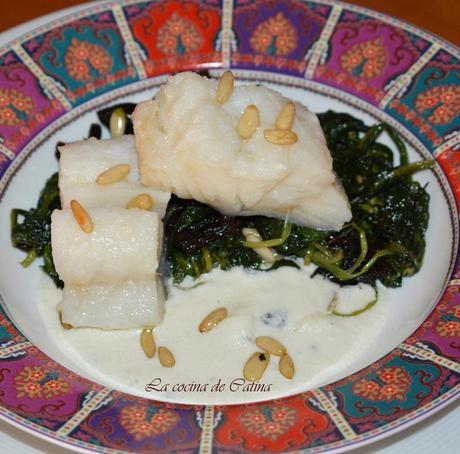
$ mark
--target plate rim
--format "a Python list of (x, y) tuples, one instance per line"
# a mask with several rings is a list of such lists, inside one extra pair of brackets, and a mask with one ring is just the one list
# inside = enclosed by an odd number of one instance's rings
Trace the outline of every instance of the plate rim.
[[(70, 20), (75, 14), (74, 10), (87, 14), (96, 10), (110, 7), (114, 5), (122, 5), (139, 3), (141, 0), (115, 1), (108, 1), (87, 3), (74, 7), (52, 13), (33, 20), (5, 32), (0, 35), (0, 42), (2, 42), (2, 38), (9, 33), (24, 26), (38, 22), (43, 22), (44, 26), (51, 25), (61, 19), (60, 15), (64, 12), (71, 10), (66, 16)], [(433, 40), (442, 42), (455, 53), (458, 53), (458, 49), (442, 38), (437, 36), (430, 32), (414, 26), (400, 19), (365, 8), (331, 0), (311, 0), (310, 3), (319, 3), (327, 5), (335, 5), (340, 4), (349, 10), (360, 12), (364, 13), (379, 20), (392, 19), (393, 23), (399, 27), (413, 31), (422, 32)], [(378, 435), (363, 439), (359, 438), (357, 441), (344, 445), (343, 448), (347, 450), (359, 446), (363, 446), (405, 429), (428, 417), (435, 412), (433, 409), (427, 409), (422, 415), (416, 416), (383, 432)], [(460, 397), (460, 385), (456, 385), (453, 389), (459, 388), (456, 393), (436, 407), (439, 410)], [(57, 440), (47, 435), (42, 437), (43, 434), (31, 428), (31, 433), (49, 441), (55, 442)], [(56, 18), (49, 22), (48, 17), (56, 15)], [(0, 418), (4, 419), (3, 410), (1, 406)], [(457, 259), (459, 253), (457, 240), (456, 250)], [(7, 44), (14, 42), (22, 37), (17, 37)], [(103, 448), (105, 452), (112, 452), (107, 450), (112, 448)], [(61, 445), (68, 446), (68, 440)], [(0, 46), (3, 51), (5, 46)], [(6, 186), (1, 192), (6, 191)], [(457, 206), (457, 215), (458, 213), (458, 204)], [(457, 228), (458, 226), (458, 217), (457, 219)], [(17, 173), (15, 169), (13, 173)], [(7, 179), (10, 180), (12, 176)]]

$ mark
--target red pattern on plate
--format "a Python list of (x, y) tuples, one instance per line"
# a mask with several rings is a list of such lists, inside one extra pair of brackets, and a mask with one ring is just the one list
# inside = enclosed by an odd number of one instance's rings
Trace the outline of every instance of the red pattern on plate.
[(126, 12), (133, 36), (139, 43), (146, 54), (144, 65), (148, 76), (153, 76), (169, 72), (181, 71), (195, 68), (202, 65), (220, 66), (221, 54), (215, 48), (215, 42), (221, 26), (221, 13), (219, 9), (193, 1), (181, 2), (162, 2), (149, 3), (143, 10), (136, 6), (126, 8)]
[(460, 206), (460, 146), (456, 151), (451, 147), (441, 153), (437, 158), (438, 163), (441, 166), (449, 181), (455, 197), (456, 198), (457, 206)]
[(217, 449), (226, 447), (241, 450), (270, 452), (304, 448), (310, 446), (320, 437), (324, 437), (330, 442), (336, 441), (342, 438), (337, 432), (328, 415), (312, 407), (308, 400), (314, 397), (311, 393), (304, 393), (293, 397), (257, 404), (241, 405), (226, 407), (216, 407), (215, 411), (223, 411), (223, 422), (215, 429), (215, 445)]

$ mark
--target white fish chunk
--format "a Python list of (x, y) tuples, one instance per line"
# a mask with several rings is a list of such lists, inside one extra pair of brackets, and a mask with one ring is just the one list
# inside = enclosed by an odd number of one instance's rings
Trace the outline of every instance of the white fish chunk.
[(161, 249), (162, 224), (157, 213), (138, 209), (106, 208), (92, 208), (87, 210), (94, 224), (94, 231), (89, 234), (83, 232), (75, 220), (70, 209), (56, 210), (52, 213), (51, 232), (53, 257), (56, 269), (66, 286), (86, 286), (98, 284), (115, 284), (130, 280), (140, 281), (154, 279), (159, 260)]
[(61, 304), (62, 321), (76, 327), (89, 327), (107, 329), (120, 329), (137, 328), (145, 326), (154, 326), (160, 323), (163, 317), (164, 309), (164, 296), (161, 282), (157, 278), (146, 281), (127, 281), (116, 284), (93, 285), (84, 287), (76, 287), (68, 286), (64, 288), (63, 300)]
[[(191, 73), (182, 73), (170, 78), (152, 101), (143, 102), (136, 107), (133, 118), (141, 181), (147, 186), (151, 185), (185, 198), (193, 198), (231, 215), (247, 215), (262, 214), (283, 219), (288, 215), (291, 222), (319, 229), (339, 230), (352, 217), (348, 200), (332, 168), (332, 159), (317, 117), (301, 104), (296, 103), (296, 114), (292, 129), (298, 136), (297, 143), (284, 146), (268, 143), (263, 136), (264, 129), (274, 128), (277, 117), (284, 105), (289, 101), (276, 91), (257, 85), (236, 86), (230, 99), (223, 105), (216, 103), (217, 82)], [(260, 126), (251, 138), (242, 140), (237, 133), (237, 125), (244, 109), (251, 104), (257, 106), (260, 114)]]
[[(170, 192), (161, 191), (153, 187), (146, 187), (140, 183), (137, 165), (137, 157), (134, 147), (134, 136), (127, 135), (116, 139), (100, 140), (93, 138), (69, 144), (59, 147), (60, 154), (59, 169), (59, 186), (62, 207), (68, 207), (73, 199), (77, 200), (86, 207), (126, 207), (129, 201), (137, 195), (143, 193), (149, 194), (154, 201), (153, 209), (163, 218), (170, 196)], [(99, 174), (112, 167), (121, 164), (127, 164), (131, 166), (131, 170), (128, 176), (121, 181), (106, 186), (97, 184), (96, 179)]]

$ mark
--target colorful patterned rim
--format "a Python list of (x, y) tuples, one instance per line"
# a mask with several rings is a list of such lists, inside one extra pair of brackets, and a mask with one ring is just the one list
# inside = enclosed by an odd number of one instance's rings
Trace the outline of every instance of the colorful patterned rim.
[[(348, 93), (356, 104), (362, 101), (399, 122), (412, 133), (413, 138), (437, 158), (460, 204), (460, 104), (460, 52), (442, 40), (394, 19), (357, 7), (330, 1), (257, 0), (151, 1), (132, 0), (98, 5), (38, 28), (0, 49), (0, 196), (4, 191), (12, 175), (29, 153), (67, 120), (66, 111), (81, 112), (94, 106), (94, 97), (129, 91), (161, 82), (163, 74), (193, 68), (232, 68), (245, 78), (262, 71), (266, 79), (289, 78), (292, 84)], [(437, 306), (415, 333), (382, 359), (363, 370), (336, 383), (287, 398), (257, 404), (230, 406), (192, 406), (158, 403), (105, 388), (75, 374), (50, 359), (28, 341), (0, 308), (0, 417), (59, 443), (99, 452), (118, 450), (198, 451), (268, 451), (303, 450), (318, 452), (359, 444), (397, 430), (447, 404), (460, 394), (460, 260), (458, 256), (453, 273)]]

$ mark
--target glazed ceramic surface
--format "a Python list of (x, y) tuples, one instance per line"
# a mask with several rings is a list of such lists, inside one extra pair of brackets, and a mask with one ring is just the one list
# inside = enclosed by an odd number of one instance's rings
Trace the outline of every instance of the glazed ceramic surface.
[[(31, 432), (72, 447), (100, 452), (139, 450), (222, 452), (303, 450), (317, 452), (354, 447), (400, 430), (441, 408), (460, 394), (460, 261), (457, 254), (460, 190), (460, 56), (458, 50), (431, 35), (383, 15), (345, 4), (327, 1), (134, 1), (101, 3), (49, 23), (0, 48), (0, 258), (2, 307), (0, 311), (0, 416)], [(90, 374), (63, 354), (43, 328), (36, 306), (36, 289), (41, 274), (37, 265), (25, 270), (17, 264), (23, 255), (9, 246), (9, 209), (34, 205), (43, 182), (57, 166), (53, 154), (56, 141), (82, 139), (98, 108), (123, 99), (136, 101), (151, 95), (165, 80), (167, 75), (179, 71), (209, 69), (214, 76), (230, 67), (239, 80), (263, 82), (309, 105), (316, 112), (330, 108), (347, 111), (369, 122), (386, 121), (396, 127), (405, 139), (413, 160), (433, 155), (439, 164), (436, 171), (419, 179), (428, 184), (431, 200), (426, 262), (421, 272), (394, 294), (402, 306), (385, 340), (346, 376), (318, 388), (282, 398), (244, 405), (188, 405), (150, 400), (122, 391)]]

